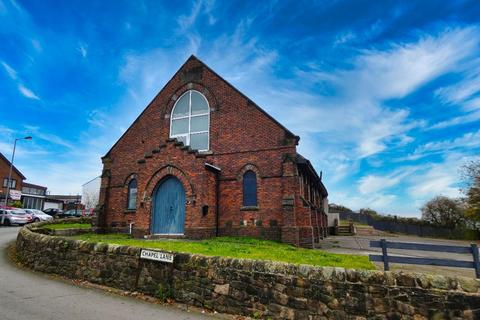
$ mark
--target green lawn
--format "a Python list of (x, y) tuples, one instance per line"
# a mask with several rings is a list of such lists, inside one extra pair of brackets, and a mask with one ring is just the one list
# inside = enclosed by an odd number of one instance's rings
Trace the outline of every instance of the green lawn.
[(122, 245), (166, 250), (171, 251), (200, 254), (210, 256), (222, 256), (236, 258), (240, 258), (264, 260), (279, 261), (298, 264), (306, 264), (320, 266), (331, 266), (358, 269), (375, 269), (374, 265), (370, 262), (367, 256), (340, 254), (334, 254), (319, 250), (297, 248), (293, 246), (276, 242), (243, 237), (222, 237), (209, 239), (200, 241), (178, 240), (150, 240), (132, 239), (129, 235), (121, 234), (109, 234), (105, 235), (89, 233), (75, 236), (72, 238), (93, 242), (101, 242)]
[(86, 229), (91, 228), (91, 224), (83, 223), (59, 223), (55, 224), (50, 224), (43, 226), (47, 229), (57, 230), (66, 229)]

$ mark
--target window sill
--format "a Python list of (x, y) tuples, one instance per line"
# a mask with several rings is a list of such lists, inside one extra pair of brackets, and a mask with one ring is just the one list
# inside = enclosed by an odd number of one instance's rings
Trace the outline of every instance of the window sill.
[(259, 207), (257, 206), (243, 206), (239, 209), (242, 211), (258, 211), (259, 209)]
[(126, 214), (132, 214), (136, 213), (136, 209), (125, 209), (124, 212)]

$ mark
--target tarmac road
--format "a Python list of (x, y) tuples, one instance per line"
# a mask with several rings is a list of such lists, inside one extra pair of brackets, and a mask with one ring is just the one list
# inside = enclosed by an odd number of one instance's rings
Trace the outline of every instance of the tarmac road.
[(19, 229), (18, 227), (0, 227), (0, 319), (5, 320), (65, 320), (96, 319), (109, 320), (138, 319), (147, 320), (151, 319), (162, 320), (211, 319), (212, 317), (196, 312), (187, 312), (174, 307), (151, 304), (137, 299), (124, 297), (107, 293), (101, 290), (79, 287), (35, 273), (19, 269), (10, 262), (7, 258), (6, 250), (8, 243), (15, 239)]

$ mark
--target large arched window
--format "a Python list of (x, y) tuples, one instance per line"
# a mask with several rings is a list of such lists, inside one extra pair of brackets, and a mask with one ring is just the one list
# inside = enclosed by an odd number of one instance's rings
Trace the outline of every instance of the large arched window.
[(127, 205), (127, 209), (132, 210), (136, 209), (137, 188), (137, 181), (136, 179), (132, 179), (129, 183), (128, 186)]
[(244, 173), (243, 178), (243, 206), (257, 206), (257, 180), (256, 173), (253, 171), (249, 170)]
[(173, 108), (171, 116), (170, 137), (172, 138), (176, 138), (193, 149), (201, 151), (205, 151), (209, 150), (209, 107), (208, 102), (204, 96), (198, 91), (190, 90), (183, 94), (176, 102)]

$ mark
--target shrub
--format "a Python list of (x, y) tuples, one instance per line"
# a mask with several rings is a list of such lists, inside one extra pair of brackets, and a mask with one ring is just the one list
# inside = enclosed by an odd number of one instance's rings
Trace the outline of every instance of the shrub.
[(171, 286), (167, 284), (165, 285), (160, 283), (160, 285), (159, 283), (155, 292), (155, 297), (162, 301), (163, 302), (168, 302), (166, 301), (173, 298), (173, 290)]

